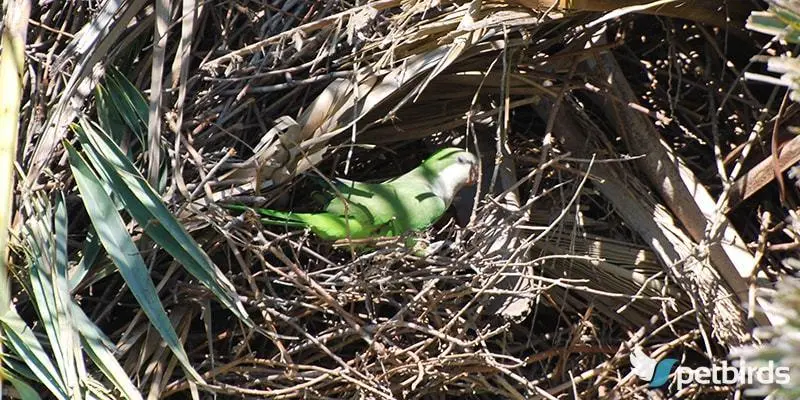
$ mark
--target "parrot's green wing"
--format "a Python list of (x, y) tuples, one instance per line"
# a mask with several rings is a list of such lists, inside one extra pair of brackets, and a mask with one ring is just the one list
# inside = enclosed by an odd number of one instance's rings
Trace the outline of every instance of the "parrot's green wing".
[(391, 235), (398, 235), (411, 230), (419, 231), (428, 227), (443, 215), (447, 207), (444, 201), (435, 195), (428, 184), (423, 181), (399, 180), (380, 184), (352, 182), (349, 186), (337, 188), (339, 196), (332, 199), (324, 210), (333, 214), (352, 217), (366, 224), (380, 226), (387, 225), (392, 226)]
[(378, 226), (390, 226), (393, 235), (398, 235), (411, 230), (418, 231), (426, 229), (438, 220), (444, 214), (456, 192), (472, 178), (477, 167), (477, 158), (472, 154), (457, 148), (446, 148), (437, 152), (416, 168), (401, 176), (379, 183), (365, 183), (339, 179), (334, 180), (333, 195), (325, 210), (330, 213), (355, 218), (362, 223)]

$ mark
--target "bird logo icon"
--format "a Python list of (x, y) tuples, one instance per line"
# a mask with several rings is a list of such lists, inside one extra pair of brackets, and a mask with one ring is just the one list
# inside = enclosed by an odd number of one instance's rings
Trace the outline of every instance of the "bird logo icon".
[(668, 358), (658, 361), (646, 355), (640, 347), (636, 347), (630, 355), (630, 362), (633, 368), (632, 372), (644, 381), (650, 382), (649, 387), (654, 388), (663, 386), (667, 381), (672, 368), (678, 361), (678, 359)]

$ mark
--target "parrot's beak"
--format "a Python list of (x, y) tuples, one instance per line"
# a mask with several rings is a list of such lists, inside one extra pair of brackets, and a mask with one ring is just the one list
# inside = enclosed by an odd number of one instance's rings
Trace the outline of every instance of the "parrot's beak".
[(473, 165), (470, 170), (469, 178), (466, 183), (466, 184), (470, 186), (476, 184), (478, 180), (479, 174), (478, 167), (477, 165)]

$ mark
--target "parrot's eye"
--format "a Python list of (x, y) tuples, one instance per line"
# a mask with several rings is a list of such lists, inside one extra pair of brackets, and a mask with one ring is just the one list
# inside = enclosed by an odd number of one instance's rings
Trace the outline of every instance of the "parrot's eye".
[(466, 158), (463, 156), (458, 156), (457, 159), (458, 162), (463, 164), (467, 162)]

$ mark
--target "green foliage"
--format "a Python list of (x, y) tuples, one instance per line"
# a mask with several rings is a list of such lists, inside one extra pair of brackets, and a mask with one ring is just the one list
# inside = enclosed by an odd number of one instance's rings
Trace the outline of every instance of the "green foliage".
[(116, 143), (130, 143), (129, 136), (134, 135), (142, 149), (146, 150), (146, 141), (148, 114), (148, 108), (147, 101), (137, 89), (115, 68), (108, 68), (106, 78), (95, 88), (95, 95), (98, 120), (104, 131), (111, 134)]
[[(792, 0), (770, 0), (768, 11), (753, 12), (747, 22), (747, 28), (759, 32), (773, 36), (777, 39), (792, 44), (800, 44), (800, 1)], [(785, 53), (780, 55), (766, 58), (768, 70), (781, 75), (780, 80), (757, 74), (748, 74), (749, 78), (788, 87), (790, 91), (791, 98), (796, 102), (800, 102), (800, 95), (798, 91), (800, 87), (800, 62), (792, 53)]]
[[(792, 378), (789, 384), (763, 388), (771, 392), (771, 397), (778, 399), (795, 399), (800, 397), (800, 386), (797, 382), (797, 372), (800, 365), (795, 357), (800, 349), (797, 339), (800, 328), (800, 315), (797, 310), (800, 305), (800, 282), (788, 278), (780, 283), (779, 288), (772, 302), (770, 311), (786, 319), (786, 323), (761, 330), (760, 334), (766, 337), (765, 345), (758, 347), (752, 347), (744, 350), (742, 355), (752, 363), (766, 363), (770, 361), (776, 366), (789, 366)], [(800, 0), (769, 0), (769, 7), (767, 11), (753, 12), (748, 20), (747, 27), (752, 30), (774, 36), (778, 40), (791, 44), (800, 44)], [(780, 80), (751, 73), (751, 78), (789, 87), (792, 101), (800, 102), (800, 61), (794, 53), (786, 52), (780, 55), (766, 58), (769, 71), (780, 74)], [(793, 220), (788, 229), (798, 232), (798, 224)], [(798, 263), (793, 259), (788, 259), (783, 262)]]
[[(147, 103), (139, 91), (118, 71), (110, 68), (108, 75), (96, 92), (98, 124), (82, 118), (73, 127), (82, 151), (64, 140), (71, 170), (91, 223), (84, 241), (81, 260), (71, 265), (67, 249), (68, 225), (64, 200), (58, 195), (53, 208), (48, 200), (36, 197), (26, 199), (24, 206), (27, 216), (23, 237), (25, 245), (29, 280), (21, 282), (30, 294), (42, 335), (30, 328), (13, 306), (0, 312), (0, 322), (5, 334), (5, 343), (12, 352), (3, 358), (3, 375), (24, 399), (36, 399), (37, 390), (25, 381), (39, 381), (55, 398), (64, 399), (77, 397), (142, 399), (142, 396), (114, 355), (115, 346), (73, 300), (72, 292), (118, 272), (144, 313), (186, 372), (197, 382), (204, 381), (192, 365), (166, 311), (161, 303), (147, 265), (127, 227), (127, 215), (140, 225), (146, 236), (171, 255), (216, 296), (227, 308), (248, 325), (252, 324), (232, 285), (164, 204), (159, 194), (149, 185), (133, 162), (145, 150), (147, 127)], [(113, 265), (99, 270), (94, 267), (103, 254), (103, 249)], [(91, 375), (98, 370), (110, 385), (106, 387)]]
[[(784, 319), (786, 322), (771, 327), (759, 328), (756, 332), (755, 336), (760, 338), (763, 345), (747, 347), (738, 351), (734, 354), (745, 358), (750, 366), (764, 366), (772, 368), (787, 367), (791, 377), (788, 382), (784, 384), (776, 383), (769, 385), (757, 387), (753, 391), (760, 395), (769, 394), (769, 398), (778, 399), (795, 399), (800, 398), (800, 388), (798, 384), (800, 365), (797, 355), (800, 350), (800, 343), (798, 333), (800, 329), (800, 280), (789, 278), (780, 282), (771, 303), (770, 311)], [(788, 262), (794, 265), (799, 264), (796, 259), (788, 258)]]
[(800, 3), (795, 1), (771, 0), (768, 11), (759, 11), (753, 12), (747, 22), (747, 28), (759, 32), (776, 37), (790, 43), (800, 43)]
[(159, 299), (157, 291), (150, 278), (148, 268), (138, 250), (112, 200), (100, 180), (90, 169), (88, 164), (69, 143), (65, 142), (73, 174), (92, 223), (104, 248), (122, 276), (142, 309), (168, 346), (173, 352), (185, 370), (197, 380), (202, 382), (202, 379), (193, 368), (171, 323)]
[(161, 201), (160, 197), (128, 158), (122, 152), (112, 139), (97, 126), (84, 119), (75, 130), (88, 158), (110, 192), (115, 193), (126, 210), (139, 224), (150, 238), (171, 255), (204, 285), (210, 289), (225, 306), (246, 323), (250, 324), (247, 314), (240, 302), (232, 285)]
[(42, 343), (13, 307), (6, 311), (0, 318), (9, 346), (16, 357), (3, 359), (8, 367), (4, 374), (14, 385), (20, 396), (26, 399), (39, 398), (35, 389), (25, 383), (25, 379), (39, 381), (55, 398), (64, 399), (90, 396), (100, 399), (111, 399), (114, 392), (92, 377), (85, 358), (86, 354), (125, 399), (142, 399), (140, 394), (114, 356), (112, 351), (113, 345), (72, 299), (68, 279), (67, 234), (67, 214), (63, 199), (58, 195), (54, 208), (45, 198), (26, 198), (25, 207), (28, 215), (22, 235), (25, 243), (29, 281), (26, 285), (38, 316), (37, 324), (42, 327), (46, 344)]

